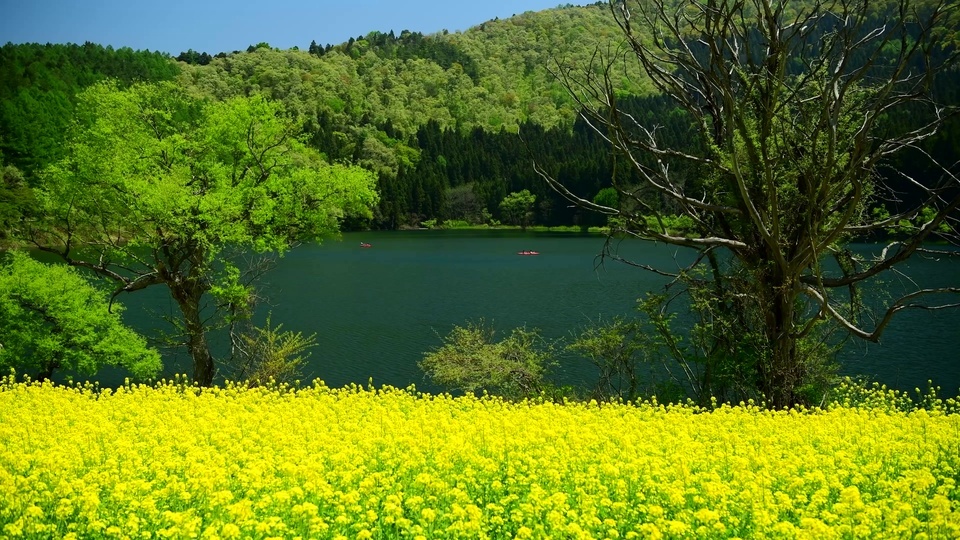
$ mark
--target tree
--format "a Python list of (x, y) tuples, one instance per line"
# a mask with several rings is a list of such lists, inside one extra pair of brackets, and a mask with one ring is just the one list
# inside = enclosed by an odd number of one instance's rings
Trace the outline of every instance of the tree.
[(518, 192), (513, 192), (506, 196), (499, 205), (505, 221), (512, 224), (520, 225), (522, 230), (525, 230), (533, 216), (533, 207), (537, 197), (525, 189)]
[(448, 189), (444, 198), (444, 203), (443, 212), (445, 220), (463, 220), (471, 224), (484, 223), (482, 213), (483, 207), (481, 202), (474, 191), (474, 186), (471, 182)]
[(234, 347), (240, 353), (233, 356), (240, 361), (236, 376), (238, 380), (244, 381), (251, 387), (271, 383), (284, 383), (295, 384), (301, 374), (304, 363), (310, 355), (308, 350), (316, 345), (315, 334), (304, 336), (301, 332), (282, 331), (282, 325), (272, 326), (269, 315), (264, 327), (250, 326), (245, 331), (236, 336)]
[[(878, 341), (896, 313), (909, 308), (937, 309), (951, 304), (938, 294), (960, 292), (958, 288), (916, 289), (889, 300), (871, 320), (861, 292), (862, 286), (890, 273), (913, 255), (934, 252), (946, 257), (957, 252), (934, 249), (924, 242), (937, 238), (955, 241), (960, 189), (955, 169), (936, 163), (937, 176), (918, 178), (883, 171), (891, 156), (905, 150), (927, 159), (921, 147), (957, 109), (938, 104), (931, 89), (936, 72), (956, 69), (957, 49), (941, 40), (956, 28), (957, 4), (943, 0), (891, 0), (884, 2), (825, 0), (790, 2), (783, 0), (644, 0), (609, 4), (630, 51), (658, 90), (674, 99), (697, 134), (688, 147), (664, 145), (656, 123), (619, 112), (613, 80), (620, 76), (614, 61), (599, 61), (581, 77), (568, 68), (557, 72), (584, 108), (583, 116), (617, 150), (617, 165), (639, 173), (640, 183), (628, 184), (618, 174), (619, 207), (597, 204), (574, 192), (540, 169), (541, 175), (574, 204), (618, 218), (617, 234), (687, 247), (697, 252), (694, 264), (672, 274), (680, 285), (712, 289), (724, 300), (715, 312), (729, 323), (715, 326), (763, 343), (753, 365), (753, 388), (778, 408), (806, 401), (802, 391), (815, 375), (822, 329), (835, 328), (864, 340)], [(889, 237), (902, 220), (913, 225), (876, 254), (858, 254), (849, 246), (852, 240)], [(672, 234), (663, 219), (673, 212), (688, 217), (694, 226), (684, 234)], [(679, 177), (672, 171), (692, 166), (697, 178)], [(907, 125), (890, 122), (893, 117), (910, 119)], [(714, 345), (721, 346), (723, 336), (716, 333)]]
[(32, 193), (21, 172), (14, 166), (3, 166), (0, 159), (0, 242), (7, 240), (11, 237), (26, 215), (30, 213), (34, 200)]
[(157, 375), (162, 365), (157, 351), (148, 347), (144, 338), (125, 326), (121, 319), (121, 306), (110, 303), (108, 294), (87, 282), (77, 270), (64, 265), (47, 265), (31, 259), (24, 253), (15, 251), (8, 254), (0, 266), (0, 370), (14, 368), (43, 380), (49, 379), (57, 369), (67, 369), (83, 375), (93, 375), (104, 365), (123, 367), (139, 380)]
[(632, 401), (641, 397), (640, 392), (643, 381), (639, 373), (639, 363), (650, 360), (645, 353), (652, 349), (646, 342), (647, 338), (638, 324), (617, 316), (611, 321), (587, 327), (580, 331), (568, 345), (567, 349), (583, 355), (598, 369), (598, 377), (593, 396), (599, 401), (611, 401), (617, 399)]
[(70, 265), (85, 268), (116, 283), (115, 295), (157, 285), (167, 287), (180, 310), (185, 345), (194, 363), (194, 380), (201, 385), (210, 385), (217, 370), (205, 336), (211, 325), (208, 304), (235, 315), (248, 315), (252, 295), (248, 277), (233, 260), (249, 251), (282, 253), (295, 242), (335, 234), (340, 220), (351, 214), (368, 215), (377, 198), (372, 174), (357, 167), (325, 163), (316, 152), (305, 147), (297, 137), (296, 119), (285, 116), (279, 104), (257, 97), (234, 98), (218, 103), (193, 97), (172, 84), (138, 84), (125, 91), (108, 82), (92, 86), (81, 95), (75, 131), (70, 135), (65, 158), (45, 171), (37, 193), (45, 218), (32, 232), (31, 239), (39, 249), (58, 254)]
[(509, 337), (496, 342), (496, 332), (482, 320), (477, 323), (468, 323), (466, 327), (455, 326), (451, 333), (443, 338), (443, 346), (425, 354), (419, 365), (436, 383), (467, 392), (485, 390), (514, 398), (534, 397), (545, 389), (544, 378), (547, 369), (551, 364), (552, 350), (542, 339), (537, 330), (513, 329)]

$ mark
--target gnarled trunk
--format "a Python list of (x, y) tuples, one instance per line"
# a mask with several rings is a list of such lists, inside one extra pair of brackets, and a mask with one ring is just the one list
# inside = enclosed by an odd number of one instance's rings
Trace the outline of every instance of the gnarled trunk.
[(769, 356), (758, 363), (759, 373), (759, 386), (772, 407), (780, 409), (798, 404), (800, 400), (798, 391), (804, 382), (804, 367), (798, 353), (797, 339), (795, 331), (796, 303), (799, 293), (795, 283), (782, 276), (775, 276), (772, 282), (762, 288), (770, 293), (765, 295), (765, 309), (763, 330)]
[(206, 340), (205, 331), (200, 312), (201, 300), (205, 290), (195, 283), (191, 286), (171, 286), (171, 292), (183, 315), (187, 349), (194, 363), (194, 381), (201, 386), (210, 386), (213, 382), (215, 371), (214, 360), (211, 354)]

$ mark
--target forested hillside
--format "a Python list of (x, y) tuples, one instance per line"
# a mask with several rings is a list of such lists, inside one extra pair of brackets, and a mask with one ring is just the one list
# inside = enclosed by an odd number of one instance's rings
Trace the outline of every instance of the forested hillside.
[[(374, 31), (342, 44), (322, 47), (313, 42), (306, 51), (272, 49), (265, 44), (237, 53), (207, 59), (195, 54), (183, 56), (197, 63), (183, 66), (182, 83), (218, 98), (261, 92), (282, 102), (304, 120), (304, 129), (313, 143), (330, 158), (355, 161), (379, 174), (382, 199), (371, 227), (392, 229), (418, 225), (427, 219), (463, 219), (479, 223), (484, 209), (492, 219), (501, 219), (498, 204), (507, 193), (527, 189), (537, 195), (535, 223), (570, 224), (582, 219), (533, 174), (531, 149), (538, 148), (537, 159), (587, 189), (598, 190), (609, 183), (610, 165), (607, 147), (586, 130), (571, 132), (576, 116), (576, 102), (551, 73), (561, 66), (588, 66), (594, 53), (615, 54), (618, 30), (603, 3), (586, 7), (564, 7), (483, 23), (467, 31), (426, 36), (415, 32)], [(623, 95), (644, 95), (648, 93), (638, 65), (624, 63)]]
[[(75, 94), (99, 79), (116, 78), (122, 83), (174, 79), (192, 93), (217, 99), (260, 94), (279, 102), (301, 122), (305, 140), (331, 160), (355, 162), (377, 173), (382, 197), (371, 221), (347, 223), (347, 227), (400, 228), (417, 226), (429, 219), (458, 219), (476, 223), (503, 219), (498, 204), (508, 193), (527, 189), (537, 196), (533, 219), (538, 225), (599, 224), (598, 217), (581, 215), (533, 174), (533, 160), (576, 192), (591, 198), (608, 185), (613, 170), (609, 147), (585, 125), (576, 124), (577, 103), (553, 74), (559, 70), (588, 71), (595, 55), (622, 59), (617, 68), (618, 93), (630, 109), (659, 120), (666, 141), (688, 142), (686, 120), (671, 103), (655, 95), (636, 62), (631, 62), (621, 46), (621, 35), (605, 2), (583, 7), (566, 6), (489, 21), (463, 32), (428, 35), (394, 28), (373, 31), (341, 44), (305, 44), (304, 50), (277, 50), (263, 43), (233, 53), (184, 51), (175, 59), (164, 53), (105, 48), (98, 45), (6, 45), (0, 51), (0, 159), (19, 168), (28, 182), (39, 169), (55, 160), (72, 113)], [(931, 142), (931, 150), (942, 156), (959, 155), (960, 127), (954, 122)], [(958, 73), (943, 73), (938, 86), (957, 103)]]
[(75, 95), (82, 89), (101, 79), (112, 78), (127, 84), (137, 80), (155, 81), (172, 79), (179, 71), (179, 66), (170, 60), (169, 55), (160, 52), (136, 51), (129, 48), (114, 49), (87, 42), (83, 45), (69, 44), (32, 44), (14, 45), (9, 43), (0, 48), (0, 155), (5, 161), (31, 173), (55, 160), (64, 133), (71, 120)]

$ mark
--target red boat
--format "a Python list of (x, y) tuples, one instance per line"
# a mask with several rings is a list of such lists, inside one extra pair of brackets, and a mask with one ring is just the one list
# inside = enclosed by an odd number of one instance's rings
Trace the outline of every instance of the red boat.
[(525, 250), (523, 251), (517, 252), (518, 255), (539, 255), (540, 253), (536, 251)]
[(368, 248), (372, 247), (372, 245), (368, 243), (362, 243), (361, 241), (360, 247), (363, 248)]

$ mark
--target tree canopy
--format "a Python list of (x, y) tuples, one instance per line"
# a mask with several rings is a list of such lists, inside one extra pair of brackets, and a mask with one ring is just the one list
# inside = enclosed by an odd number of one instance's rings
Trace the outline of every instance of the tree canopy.
[(525, 189), (518, 192), (514, 192), (509, 194), (501, 201), (499, 206), (506, 220), (511, 223), (520, 225), (524, 230), (532, 217), (532, 210), (537, 197)]
[(285, 114), (281, 105), (258, 96), (233, 98), (218, 102), (196, 97), (170, 83), (136, 84), (125, 90), (107, 82), (91, 86), (80, 95), (75, 130), (70, 134), (64, 158), (44, 171), (37, 195), (44, 219), (32, 231), (32, 241), (41, 249), (56, 253), (73, 266), (85, 268), (114, 282), (117, 294), (164, 284), (180, 308), (187, 347), (195, 363), (195, 381), (205, 385), (212, 382), (216, 369), (204, 335), (208, 325), (202, 312), (209, 294), (214, 296), (219, 307), (243, 314), (252, 294), (244, 281), (243, 268), (231, 263), (231, 253), (247, 250), (282, 253), (298, 240), (335, 235), (341, 220), (351, 215), (368, 216), (377, 199), (373, 175), (357, 167), (328, 163), (299, 140), (297, 120)]
[(491, 391), (514, 398), (531, 398), (546, 389), (545, 376), (550, 366), (554, 364), (552, 346), (543, 340), (537, 329), (516, 328), (504, 339), (497, 341), (495, 332), (487, 322), (481, 321), (468, 323), (465, 327), (455, 326), (449, 334), (443, 338), (443, 345), (425, 354), (419, 365), (436, 383), (466, 392)]
[(124, 368), (134, 377), (142, 380), (156, 375), (161, 367), (160, 354), (148, 346), (144, 338), (124, 325), (121, 319), (122, 305), (110, 302), (108, 293), (90, 284), (76, 269), (61, 265), (49, 265), (34, 260), (24, 253), (13, 250), (0, 264), (0, 370), (12, 368), (24, 374), (47, 379), (57, 370), (66, 370), (83, 375), (94, 375), (102, 366), (116, 366)]
[[(860, 285), (891, 270), (912, 256), (931, 249), (924, 242), (934, 239), (956, 241), (960, 186), (954, 164), (938, 162), (921, 148), (957, 110), (940, 102), (933, 83), (937, 74), (957, 69), (957, 51), (939, 30), (956, 16), (957, 5), (945, 1), (907, 0), (884, 2), (818, 0), (800, 3), (777, 0), (652, 1), (611, 2), (611, 10), (638, 61), (657, 88), (676, 102), (693, 131), (692, 145), (664, 144), (656, 120), (633, 116), (618, 106), (616, 62), (609, 62), (581, 73), (559, 72), (585, 107), (585, 118), (616, 148), (619, 165), (640, 175), (637, 183), (624, 176), (616, 183), (618, 206), (607, 206), (575, 193), (542, 169), (543, 177), (577, 205), (616, 217), (618, 233), (691, 248), (699, 252), (695, 264), (672, 274), (689, 290), (689, 306), (701, 312), (701, 324), (689, 330), (700, 372), (683, 367), (698, 398), (721, 395), (728, 388), (748, 388), (780, 407), (810, 400), (806, 390), (819, 384), (826, 350), (822, 329), (832, 328), (876, 342), (895, 314), (903, 309), (943, 307), (938, 294), (960, 292), (960, 288), (918, 289), (893, 300), (872, 317), (861, 296)], [(881, 176), (893, 155), (909, 149), (930, 163), (934, 174), (914, 177), (901, 170)], [(850, 249), (849, 242), (872, 235), (896, 238), (882, 252), (865, 256)], [(681, 233), (665, 227), (665, 218), (674, 212), (684, 215), (691, 226)], [(895, 125), (887, 120), (898, 115), (912, 121)], [(730, 359), (750, 365), (728, 366)]]
[(7, 44), (0, 47), (0, 150), (8, 163), (17, 167), (30, 178), (40, 169), (59, 158), (64, 135), (70, 123), (76, 95), (88, 86), (104, 79), (114, 79), (125, 85), (138, 81), (171, 80), (179, 71), (179, 66), (164, 53), (147, 51), (135, 51), (129, 47), (115, 48), (87, 42), (83, 44)]
[[(283, 51), (261, 43), (240, 52), (210, 54), (187, 50), (174, 60), (167, 55), (92, 45), (6, 45), (0, 52), (0, 149), (31, 184), (38, 170), (59, 159), (76, 98), (82, 89), (106, 77), (115, 77), (123, 85), (175, 78), (180, 85), (216, 100), (257, 95), (283, 103), (286, 113), (298, 118), (307, 145), (319, 150), (330, 161), (350, 161), (376, 172), (382, 197), (371, 221), (347, 222), (346, 227), (370, 226), (377, 228), (418, 227), (425, 219), (448, 220), (447, 192), (468, 183), (485, 212), (475, 214), (504, 221), (498, 204), (508, 193), (526, 189), (537, 196), (534, 220), (543, 225), (604, 225), (602, 218), (569, 206), (561, 196), (545, 187), (529, 166), (530, 155), (575, 192), (588, 199), (612, 184), (609, 149), (576, 118), (579, 106), (549, 69), (588, 66), (597, 53), (610, 57), (615, 65), (610, 83), (620, 109), (656, 124), (663, 143), (688, 149), (697, 142), (680, 107), (657, 91), (627, 46), (622, 48), (623, 35), (603, 1), (582, 7), (566, 6), (486, 22), (461, 32), (441, 32), (430, 35), (407, 31), (369, 32), (342, 44), (316, 45)], [(955, 119), (921, 144), (921, 149), (943, 159), (960, 153), (959, 121)], [(960, 103), (960, 72), (947, 70), (933, 82), (942, 103)], [(932, 173), (923, 160), (904, 152), (890, 161), (895, 169), (916, 176)], [(914, 116), (907, 111), (892, 111), (884, 123), (901, 130)], [(937, 30), (956, 43), (956, 20), (944, 20)], [(898, 190), (909, 190), (908, 180), (891, 176)], [(870, 9), (880, 14), (887, 4), (874, 1)], [(811, 28), (813, 42), (825, 28)], [(791, 6), (810, 7), (809, 0), (799, 0)], [(674, 174), (682, 173), (681, 164), (674, 163)], [(617, 174), (635, 174), (621, 167)], [(697, 175), (687, 163), (686, 174)], [(635, 24), (639, 36), (647, 31)]]

